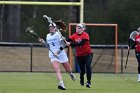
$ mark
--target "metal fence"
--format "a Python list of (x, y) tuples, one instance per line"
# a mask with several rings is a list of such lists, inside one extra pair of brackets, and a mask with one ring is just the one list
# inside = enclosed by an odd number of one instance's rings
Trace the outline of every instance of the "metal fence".
[[(54, 72), (53, 68), (48, 57), (48, 49), (47, 49), (40, 44), (38, 43), (16, 43), (0, 42), (0, 71), (3, 72), (14, 72), (16, 71), (21, 72), (25, 71), (26, 72), (44, 72), (42, 71), (49, 72)], [(94, 53), (93, 57), (92, 68), (92, 72), (99, 73), (114, 73), (114, 50), (115, 45), (91, 45), (91, 49), (92, 48)], [(128, 66), (125, 70), (124, 65), (126, 60), (127, 52), (127, 45), (118, 45), (118, 67), (119, 73), (137, 73), (137, 62), (135, 56), (134, 50), (133, 48), (130, 52), (128, 63)], [(75, 60), (73, 60), (73, 63), (75, 63), (72, 68), (74, 72), (77, 72), (77, 68), (76, 64)], [(64, 71), (65, 71), (63, 67), (61, 65), (61, 70)], [(67, 52), (67, 49), (66, 50)]]

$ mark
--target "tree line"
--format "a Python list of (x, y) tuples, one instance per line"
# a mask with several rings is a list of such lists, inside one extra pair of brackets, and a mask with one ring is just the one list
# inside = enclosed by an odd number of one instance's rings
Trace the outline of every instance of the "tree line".
[[(55, 6), (25, 5), (0, 5), (0, 41), (3, 42), (37, 42), (33, 37), (26, 33), (25, 34), (25, 29), (29, 26), (34, 26), (36, 31), (45, 39), (46, 34), (49, 33), (48, 28), (48, 22), (42, 16), (45, 14), (53, 18), (53, 20), (57, 20), (62, 19), (66, 24), (68, 27), (68, 23), (78, 23), (79, 21), (79, 7), (77, 6)], [(84, 0), (84, 22), (87, 23), (111, 23), (118, 24), (119, 31), (118, 32), (118, 43), (121, 44), (127, 44), (127, 39), (129, 38), (129, 34), (140, 26), (139, 19), (140, 21), (140, 11), (139, 13), (140, 7), (139, 8), (140, 2), (140, 0), (134, 0), (136, 1), (130, 0)], [(104, 27), (87, 27), (87, 31), (90, 35), (92, 44), (114, 44), (114, 34), (113, 30), (115, 30), (111, 27), (108, 28)], [(69, 1), (76, 2), (80, 0), (46, 0), (51, 2), (55, 1), (60, 2), (58, 1), (67, 2), (71, 2)], [(30, 1), (47, 1), (45, 0), (27, 0)], [(68, 32), (63, 34), (65, 35), (64, 36), (68, 37)], [(73, 33), (74, 31), (74, 26), (72, 31)], [(19, 0), (17, 1), (21, 1), (23, 0)]]

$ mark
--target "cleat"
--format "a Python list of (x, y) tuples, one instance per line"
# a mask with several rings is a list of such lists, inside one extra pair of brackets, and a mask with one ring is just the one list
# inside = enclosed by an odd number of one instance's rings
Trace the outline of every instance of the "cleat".
[(59, 85), (58, 84), (58, 89), (65, 90), (66, 90), (66, 89), (63, 83)]
[(91, 84), (89, 83), (87, 83), (86, 86), (87, 88), (91, 88)]
[(85, 81), (81, 80), (80, 81), (81, 86), (84, 86), (84, 82)]
[(67, 89), (62, 86), (58, 85), (58, 89), (65, 90)]
[(72, 73), (70, 75), (72, 80), (75, 81), (76, 80), (76, 76)]

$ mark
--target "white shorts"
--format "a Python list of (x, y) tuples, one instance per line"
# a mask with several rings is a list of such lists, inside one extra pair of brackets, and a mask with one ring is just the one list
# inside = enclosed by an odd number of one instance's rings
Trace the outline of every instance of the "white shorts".
[[(51, 56), (50, 58), (52, 64), (53, 61), (59, 61), (60, 63), (65, 63), (65, 62), (68, 62), (68, 58), (67, 55), (58, 55), (58, 58), (54, 56)], [(58, 59), (59, 58), (59, 59)]]

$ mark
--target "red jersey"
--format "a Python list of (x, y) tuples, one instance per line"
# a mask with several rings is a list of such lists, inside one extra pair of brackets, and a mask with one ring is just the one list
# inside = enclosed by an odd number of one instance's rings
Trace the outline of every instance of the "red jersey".
[(76, 56), (84, 56), (91, 53), (91, 50), (89, 40), (89, 35), (85, 32), (81, 32), (83, 33), (79, 35), (78, 33), (74, 33), (70, 38), (71, 40), (78, 43), (81, 42), (82, 39), (87, 39), (87, 41), (85, 41), (85, 43), (81, 46), (76, 46)]
[(136, 51), (140, 52), (140, 35), (136, 35), (135, 37), (136, 45), (136, 50), (135, 48)]

